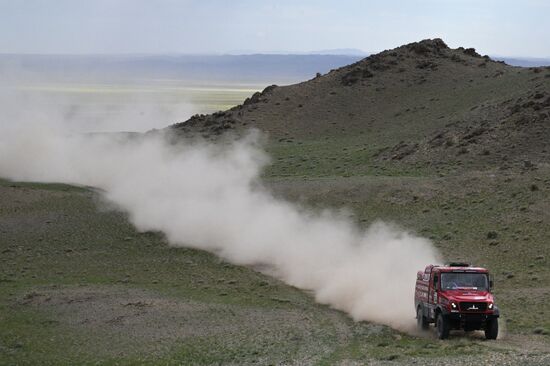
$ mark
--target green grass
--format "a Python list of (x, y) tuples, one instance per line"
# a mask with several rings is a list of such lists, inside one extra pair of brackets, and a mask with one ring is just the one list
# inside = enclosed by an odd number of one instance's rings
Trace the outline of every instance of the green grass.
[(310, 179), (332, 177), (385, 176), (421, 176), (435, 173), (425, 166), (412, 166), (386, 165), (377, 163), (374, 157), (379, 150), (385, 146), (377, 142), (375, 136), (339, 136), (320, 140), (281, 139), (281, 141), (273, 142), (267, 146), (267, 150), (273, 160), (264, 173), (265, 178), (303, 178)]
[[(117, 212), (98, 210), (91, 191), (60, 185), (43, 185), (0, 181), (0, 189), (25, 190), (23, 194), (38, 195), (29, 202), (24, 202), (19, 206), (0, 206), (1, 235), (0, 240), (1, 263), (0, 279), (0, 364), (94, 364), (126, 364), (158, 362), (169, 364), (236, 362), (250, 363), (258, 359), (273, 362), (303, 357), (314, 357), (314, 350), (329, 349), (348, 340), (337, 339), (335, 332), (326, 330), (326, 322), (352, 323), (345, 315), (315, 304), (309, 295), (249, 269), (222, 262), (212, 254), (190, 249), (168, 247), (161, 234), (153, 233), (139, 233), (127, 223), (125, 216)], [(216, 304), (229, 311), (248, 309), (269, 314), (274, 311), (305, 312), (311, 320), (306, 325), (282, 324), (269, 331), (263, 326), (242, 320), (235, 333), (188, 338), (176, 342), (166, 342), (166, 349), (150, 354), (134, 349), (116, 357), (116, 352), (125, 350), (128, 345), (111, 334), (99, 331), (96, 335), (72, 326), (51, 308), (44, 309), (24, 304), (35, 293), (59, 289), (98, 288), (107, 290), (120, 287), (147, 291), (159, 297), (209, 305)], [(33, 222), (27, 227), (14, 228), (4, 223), (32, 216)], [(104, 344), (109, 338), (115, 354), (105, 350), (96, 353), (94, 344)], [(212, 318), (223, 316), (213, 309)]]

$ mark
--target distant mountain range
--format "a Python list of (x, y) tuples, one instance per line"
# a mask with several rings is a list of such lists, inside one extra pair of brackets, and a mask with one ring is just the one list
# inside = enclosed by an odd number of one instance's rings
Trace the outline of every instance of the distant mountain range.
[(266, 53), (260, 53), (255, 51), (249, 50), (236, 50), (225, 53), (231, 55), (237, 55), (241, 56), (246, 55), (255, 55), (260, 54), (271, 55), (332, 55), (355, 56), (360, 56), (367, 57), (370, 53), (359, 49), (353, 48), (339, 48), (337, 49), (325, 49), (312, 51), (302, 52), (278, 51)]
[[(32, 55), (0, 54), (0, 76), (4, 79), (8, 76), (17, 79), (17, 72), (58, 81), (68, 80), (89, 81), (131, 81), (147, 79), (172, 79), (197, 83), (238, 82), (242, 83), (279, 84), (289, 84), (313, 78), (317, 73), (324, 74), (334, 69), (359, 61), (366, 56), (362, 51), (349, 49), (315, 51), (318, 54), (260, 54), (238, 55)], [(529, 67), (550, 65), (550, 59), (494, 57), (511, 65)]]
[(492, 56), (492, 58), (496, 60), (503, 61), (509, 65), (516, 66), (527, 67), (531, 67), (550, 66), (550, 58), (544, 58), (516, 57), (512, 57)]
[[(319, 54), (261, 54), (239, 55), (30, 55), (0, 54), (0, 77), (5, 85), (6, 80), (17, 80), (21, 73), (36, 78), (59, 81), (127, 82), (153, 80), (173, 80), (202, 84), (230, 82), (265, 84), (290, 84), (314, 78), (317, 73), (325, 74), (331, 70), (354, 63), (367, 56), (359, 50), (343, 49), (333, 50), (315, 51)], [(550, 59), (494, 57), (494, 59), (503, 61), (510, 65), (528, 67), (550, 65)]]
[(6, 55), (0, 55), (0, 75), (4, 69), (9, 75), (16, 71), (42, 77), (48, 77), (55, 80), (117, 80), (130, 81), (138, 79), (172, 79), (203, 83), (230, 82), (272, 84), (288, 84), (312, 78), (318, 73), (326, 73), (331, 70), (360, 60), (364, 56), (342, 55), (289, 55), (267, 54), (239, 55), (88, 55)]

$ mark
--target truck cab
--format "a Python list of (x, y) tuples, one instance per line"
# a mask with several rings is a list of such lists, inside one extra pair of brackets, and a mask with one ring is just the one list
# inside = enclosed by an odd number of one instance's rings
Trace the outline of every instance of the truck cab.
[(451, 263), (447, 265), (429, 265), (422, 271), (418, 271), (415, 290), (415, 307), (417, 324), (420, 329), (428, 329), (430, 324), (434, 323), (437, 331), (438, 339), (448, 338), (450, 330), (461, 329), (465, 331), (484, 330), (487, 339), (496, 339), (498, 335), (498, 324), (499, 310), (495, 303), (492, 292), (493, 282), (487, 269), (478, 267), (473, 267), (466, 263)]

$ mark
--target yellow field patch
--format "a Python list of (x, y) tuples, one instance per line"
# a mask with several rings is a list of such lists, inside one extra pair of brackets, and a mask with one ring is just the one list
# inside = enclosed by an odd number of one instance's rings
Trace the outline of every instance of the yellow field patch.
[(169, 104), (185, 102), (192, 104), (194, 109), (203, 113), (208, 113), (220, 110), (225, 110), (243, 102), (246, 98), (265, 87), (264, 85), (250, 84), (185, 85), (169, 81), (151, 81), (150, 83), (122, 84), (96, 83), (49, 83), (24, 85), (18, 86), (16, 90), (46, 97), (59, 98), (67, 98), (74, 104), (98, 104), (111, 103), (115, 104), (122, 103), (126, 105), (135, 103), (140, 104), (144, 102), (150, 103)]

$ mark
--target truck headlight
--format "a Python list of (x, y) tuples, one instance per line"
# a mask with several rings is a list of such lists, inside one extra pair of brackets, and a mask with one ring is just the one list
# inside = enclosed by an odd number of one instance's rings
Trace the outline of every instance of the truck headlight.
[(456, 310), (458, 307), (456, 303), (455, 302), (451, 302), (451, 309)]
[(493, 303), (489, 303), (488, 305), (488, 309), (491, 310), (493, 309), (494, 305)]

